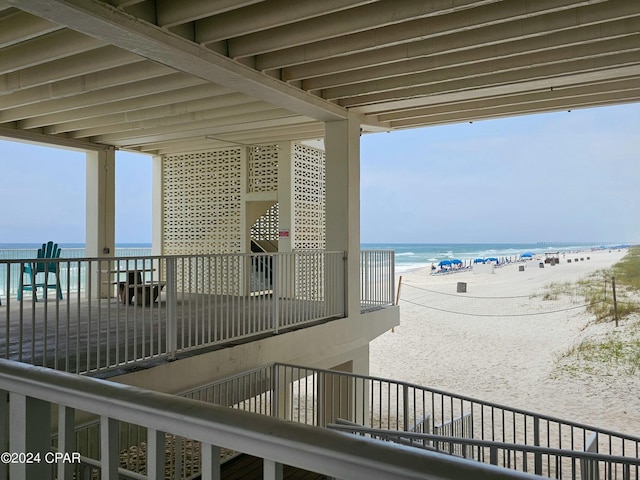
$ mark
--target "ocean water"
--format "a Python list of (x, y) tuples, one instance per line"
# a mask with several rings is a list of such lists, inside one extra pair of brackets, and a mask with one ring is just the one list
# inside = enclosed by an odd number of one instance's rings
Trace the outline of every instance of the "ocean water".
[(424, 267), (429, 267), (432, 263), (436, 265), (442, 260), (457, 258), (467, 265), (472, 263), (474, 259), (495, 257), (502, 261), (508, 260), (514, 261), (524, 253), (530, 253), (534, 255), (550, 252), (565, 252), (606, 247), (590, 243), (562, 244), (543, 244), (539, 243), (527, 244), (503, 243), (453, 243), (431, 244), (393, 244), (371, 243), (362, 245), (362, 249), (374, 249), (393, 250), (395, 254), (396, 273)]
[[(361, 245), (361, 249), (370, 249), (393, 250), (395, 253), (396, 271), (400, 272), (412, 269), (430, 266), (432, 262), (436, 264), (442, 260), (456, 258), (467, 264), (478, 258), (496, 257), (501, 260), (516, 260), (522, 253), (542, 254), (546, 252), (565, 252), (606, 247), (590, 243), (560, 244), (556, 245), (552, 244), (471, 243), (412, 244), (366, 243)], [(31, 250), (33, 254), (25, 257), (35, 256), (35, 252), (42, 244), (12, 243), (0, 243), (0, 259), (15, 258), (24, 258), (23, 254), (16, 257), (17, 251)], [(116, 256), (127, 256), (127, 250), (135, 250), (134, 255), (151, 255), (151, 245), (138, 243), (123, 243), (116, 245)], [(84, 244), (78, 243), (63, 243), (58, 245), (62, 248), (63, 257), (74, 258), (84, 257)]]
[[(0, 243), (0, 259), (7, 259), (30, 258), (37, 256), (37, 250), (43, 245), (32, 243)], [(143, 243), (124, 243), (116, 245), (116, 256), (145, 255), (151, 255), (151, 244)], [(61, 258), (82, 258), (86, 257), (84, 243), (59, 243), (58, 246), (62, 251)]]

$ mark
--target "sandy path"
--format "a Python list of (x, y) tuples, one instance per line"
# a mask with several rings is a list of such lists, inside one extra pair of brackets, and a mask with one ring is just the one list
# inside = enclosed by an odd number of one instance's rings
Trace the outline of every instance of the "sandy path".
[[(515, 263), (495, 270), (495, 274), (466, 272), (433, 277), (426, 268), (404, 273), (401, 294), (401, 325), (392, 332), (388, 332), (371, 343), (370, 374), (405, 381), (559, 417), (640, 436), (640, 375), (609, 376), (559, 373), (555, 367), (557, 358), (585, 335), (585, 326), (591, 321), (583, 308), (532, 316), (473, 316), (448, 313), (423, 307), (432, 297), (425, 297), (425, 289), (455, 294), (457, 282), (467, 282), (467, 297), (526, 296), (543, 290), (550, 283), (575, 282), (598, 270), (609, 267), (621, 259), (627, 251), (601, 251), (576, 254), (586, 260), (569, 264), (565, 260), (553, 267), (539, 268), (537, 259), (527, 262), (524, 272)], [(496, 312), (502, 315), (534, 308), (553, 308), (525, 297), (520, 305), (518, 300), (496, 300)], [(458, 301), (462, 309), (483, 309), (486, 302), (447, 297), (444, 310), (456, 310)], [(595, 328), (613, 328), (612, 323)]]

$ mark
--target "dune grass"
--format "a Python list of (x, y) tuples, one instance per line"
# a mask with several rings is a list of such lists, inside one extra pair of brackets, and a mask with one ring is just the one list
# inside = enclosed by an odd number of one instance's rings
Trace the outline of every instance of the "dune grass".
[[(579, 283), (589, 313), (593, 315), (594, 323), (613, 322), (615, 318), (611, 279), (615, 277), (618, 316), (620, 326), (603, 334), (587, 336), (560, 356), (556, 365), (557, 370), (572, 375), (583, 373), (594, 375), (629, 375), (636, 376), (640, 374), (640, 294), (640, 247), (632, 247), (624, 258), (610, 269), (596, 272)], [(556, 287), (548, 290), (552, 292), (563, 291)]]
[(628, 254), (619, 262), (609, 269), (597, 271), (575, 284), (567, 282), (550, 284), (546, 286), (542, 293), (533, 297), (539, 296), (544, 300), (557, 300), (560, 296), (581, 297), (584, 301), (587, 311), (594, 316), (596, 322), (615, 321), (615, 309), (611, 279), (615, 277), (618, 320), (624, 319), (635, 313), (640, 313), (640, 302), (636, 301), (640, 294), (640, 246), (630, 248)]
[(615, 331), (609, 332), (603, 337), (587, 337), (572, 347), (560, 357), (558, 364), (558, 370), (571, 374), (584, 373), (595, 375), (611, 376), (618, 375), (640, 375), (640, 322), (635, 322), (632, 326), (624, 331)]

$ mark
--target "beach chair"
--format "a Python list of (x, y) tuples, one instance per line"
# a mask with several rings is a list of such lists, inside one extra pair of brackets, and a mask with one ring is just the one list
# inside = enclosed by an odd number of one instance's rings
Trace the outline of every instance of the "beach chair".
[[(59, 269), (59, 262), (41, 262), (35, 261), (31, 263), (22, 264), (19, 279), (18, 300), (21, 300), (23, 290), (28, 290), (32, 291), (33, 298), (37, 303), (37, 288), (42, 287), (46, 294), (46, 289), (56, 289), (59, 300), (63, 298), (60, 282)], [(61, 250), (56, 243), (49, 241), (40, 248), (37, 253), (37, 259), (55, 259), (60, 257)], [(49, 274), (55, 275), (55, 282), (50, 284), (49, 280)], [(38, 274), (44, 274), (43, 282), (38, 283)], [(25, 285), (24, 280), (25, 273), (29, 278), (29, 283)]]

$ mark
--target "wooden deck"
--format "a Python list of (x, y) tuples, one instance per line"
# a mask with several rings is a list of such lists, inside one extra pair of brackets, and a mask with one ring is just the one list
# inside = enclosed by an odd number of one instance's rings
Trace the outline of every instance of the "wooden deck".
[[(148, 305), (123, 304), (116, 299), (91, 299), (69, 296), (60, 301), (53, 295), (34, 303), (28, 295), (20, 302), (14, 299), (4, 301), (0, 307), (0, 357), (77, 373), (93, 372), (167, 356), (167, 304), (164, 294), (159, 302)], [(191, 295), (180, 297), (175, 306), (177, 352), (186, 352), (198, 348), (237, 343), (273, 333), (274, 319), (277, 315), (279, 328), (303, 327), (299, 320), (323, 318), (323, 302), (283, 299), (274, 300), (269, 296)]]

